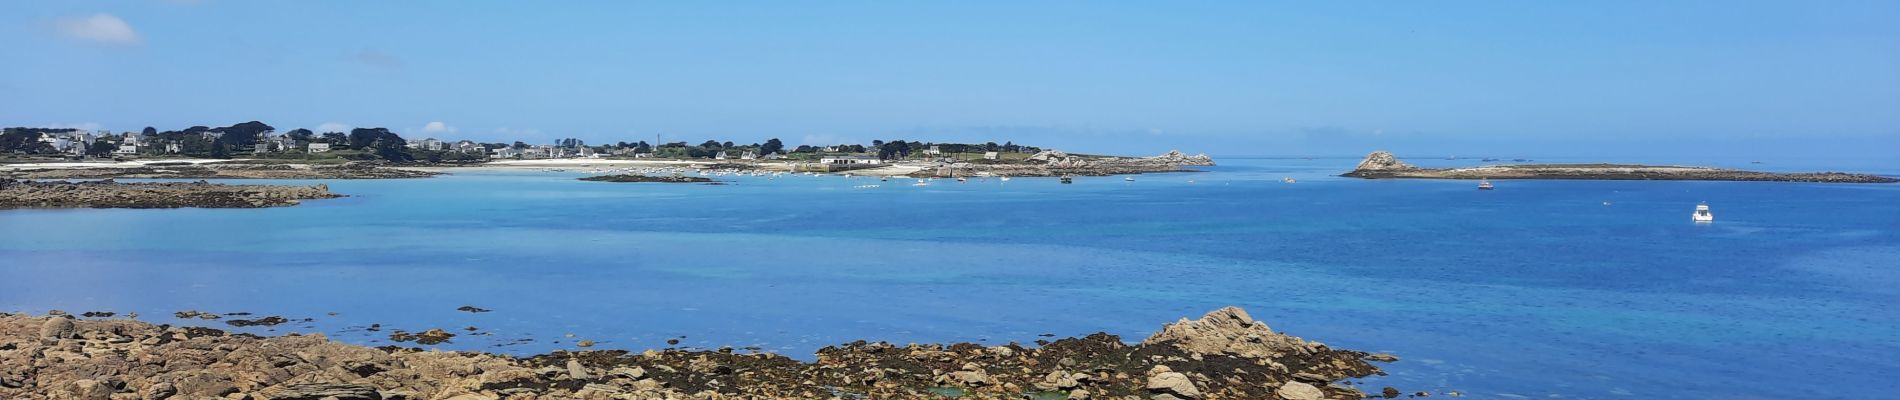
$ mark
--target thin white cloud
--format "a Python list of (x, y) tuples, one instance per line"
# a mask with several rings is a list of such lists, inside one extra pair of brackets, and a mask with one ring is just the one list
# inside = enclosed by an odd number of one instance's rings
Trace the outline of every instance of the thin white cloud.
[(425, 133), (438, 134), (451, 134), (457, 132), (459, 129), (439, 121), (433, 121), (425, 125), (420, 131)]
[(318, 126), (315, 131), (319, 133), (336, 132), (344, 132), (346, 133), (354, 127), (343, 123), (335, 122), (326, 122)]
[(57, 21), (57, 25), (61, 34), (69, 37), (106, 44), (126, 46), (135, 46), (143, 43), (142, 37), (128, 24), (123, 20), (113, 15), (101, 13), (82, 18), (68, 18)]

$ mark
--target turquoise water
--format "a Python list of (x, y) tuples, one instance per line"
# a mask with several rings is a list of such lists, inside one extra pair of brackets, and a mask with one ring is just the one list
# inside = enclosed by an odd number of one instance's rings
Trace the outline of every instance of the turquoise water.
[[(653, 349), (680, 335), (683, 347), (754, 346), (806, 359), (818, 347), (861, 339), (907, 342), (1032, 342), (1044, 333), (1068, 336), (1107, 330), (1135, 342), (1170, 321), (1237, 304), (1279, 330), (1341, 347), (1391, 352), (1404, 358), (1367, 385), (1431, 391), (1458, 390), (1478, 397), (1651, 398), (1879, 398), (1900, 390), (1900, 333), (1900, 270), (1900, 185), (1697, 182), (1503, 181), (1486, 193), (1463, 181), (1370, 181), (1332, 177), (1357, 159), (1323, 159), (1226, 159), (1208, 172), (1077, 179), (1071, 186), (1033, 178), (911, 185), (836, 177), (737, 178), (727, 186), (579, 182), (576, 173), (469, 171), (437, 179), (324, 182), (352, 197), (283, 208), (247, 210), (32, 210), (0, 212), (0, 310), (133, 311), (152, 321), (177, 323), (170, 312), (191, 309), (315, 319), (273, 328), (275, 332), (320, 332), (353, 343), (387, 345), (387, 330), (476, 327), (494, 336), (463, 336), (442, 347), (533, 354), (593, 339), (599, 348)], [(1850, 168), (1900, 176), (1900, 162), (1873, 159)], [(1825, 160), (1770, 160), (1763, 169), (1814, 169)], [(1715, 224), (1693, 224), (1689, 212), (1701, 200), (1714, 206)], [(462, 304), (494, 309), (482, 314), (455, 312)]]

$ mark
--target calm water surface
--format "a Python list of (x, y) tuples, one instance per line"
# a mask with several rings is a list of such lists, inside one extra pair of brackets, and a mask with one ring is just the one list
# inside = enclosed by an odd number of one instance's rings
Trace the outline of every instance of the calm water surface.
[[(1649, 398), (1835, 398), (1888, 396), (1900, 390), (1900, 310), (1900, 185), (1695, 182), (1499, 181), (1499, 191), (1482, 192), (1466, 181), (1370, 181), (1329, 177), (1357, 159), (1227, 159), (1209, 172), (1078, 179), (1070, 186), (1047, 179), (940, 181), (924, 187), (837, 177), (734, 178), (730, 186), (575, 182), (578, 172), (470, 171), (433, 180), (324, 181), (349, 198), (258, 210), (0, 210), (0, 311), (136, 311), (149, 321), (177, 323), (170, 312), (191, 309), (315, 319), (276, 327), (275, 332), (320, 332), (353, 343), (387, 345), (386, 330), (476, 327), (494, 336), (463, 336), (443, 348), (533, 354), (593, 339), (601, 348), (655, 349), (672, 337), (697, 347), (755, 346), (806, 359), (818, 347), (855, 340), (1031, 342), (1044, 332), (1067, 336), (1107, 330), (1135, 342), (1168, 322), (1227, 305), (1241, 305), (1276, 329), (1345, 348), (1393, 352), (1404, 359), (1367, 385), (1436, 391), (1456, 389), (1478, 397)], [(1863, 159), (1856, 170), (1900, 176), (1900, 161)], [(1775, 160), (1756, 169), (1816, 169), (1829, 160)], [(1690, 223), (1690, 210), (1709, 201), (1719, 219), (1713, 224)], [(482, 314), (455, 312), (462, 304), (494, 309)]]

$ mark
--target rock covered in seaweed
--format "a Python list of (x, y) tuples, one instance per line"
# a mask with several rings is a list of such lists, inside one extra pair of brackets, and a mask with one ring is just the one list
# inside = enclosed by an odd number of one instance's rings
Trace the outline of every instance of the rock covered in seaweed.
[[(935, 345), (858, 342), (820, 349), (815, 362), (802, 362), (775, 354), (714, 350), (588, 350), (518, 358), (473, 352), (426, 351), (396, 347), (371, 348), (334, 342), (321, 335), (258, 336), (226, 333), (211, 329), (158, 326), (131, 320), (72, 320), (68, 318), (0, 315), (0, 398), (235, 398), (314, 399), (691, 398), (695, 399), (816, 398), (934, 399), (948, 386), (976, 399), (1020, 398), (1033, 392), (1075, 399), (1165, 398), (1170, 399), (1359, 399), (1366, 394), (1338, 383), (1340, 379), (1381, 373), (1363, 360), (1367, 353), (1333, 349), (1273, 332), (1238, 308), (1228, 308), (1172, 324), (1139, 345), (1130, 346), (1108, 333), (1044, 342), (1039, 346), (959, 344)], [(74, 338), (42, 343), (43, 330), (65, 332), (69, 322)]]

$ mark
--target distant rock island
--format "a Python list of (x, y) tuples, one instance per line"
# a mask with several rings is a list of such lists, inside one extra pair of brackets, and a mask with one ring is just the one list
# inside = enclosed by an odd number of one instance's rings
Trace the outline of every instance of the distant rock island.
[(1689, 166), (1663, 166), (1616, 164), (1539, 164), (1497, 165), (1457, 168), (1423, 168), (1404, 163), (1387, 151), (1374, 151), (1358, 164), (1355, 169), (1340, 176), (1374, 179), (1536, 179), (1603, 180), (1688, 180), (1711, 181), (1762, 181), (1840, 183), (1896, 183), (1899, 179), (1877, 175), (1837, 172), (1793, 173), (1778, 173)]

